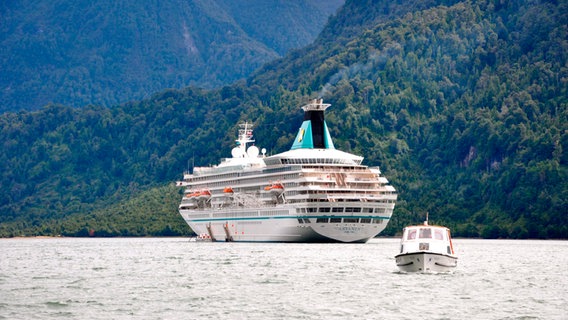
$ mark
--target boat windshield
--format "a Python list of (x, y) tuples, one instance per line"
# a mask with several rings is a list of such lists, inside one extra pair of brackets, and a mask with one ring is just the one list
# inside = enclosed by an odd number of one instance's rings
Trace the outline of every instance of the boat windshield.
[(430, 239), (431, 237), (431, 229), (429, 228), (420, 228), (419, 234), (419, 238), (422, 239)]
[(414, 240), (418, 238), (419, 239), (425, 239), (444, 240), (444, 230), (438, 228), (420, 227), (422, 228), (413, 229), (409, 229), (407, 232), (406, 236), (406, 240)]

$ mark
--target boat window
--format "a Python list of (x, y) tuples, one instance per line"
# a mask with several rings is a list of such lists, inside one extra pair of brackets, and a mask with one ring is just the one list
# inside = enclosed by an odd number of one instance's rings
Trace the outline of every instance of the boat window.
[(319, 212), (330, 212), (330, 209), (332, 208), (326, 207), (320, 207), (319, 210)]
[(369, 218), (361, 218), (361, 221), (359, 222), (364, 223), (371, 223), (371, 219)]
[(329, 219), (327, 218), (317, 218), (316, 221), (316, 223), (328, 223)]
[(304, 220), (304, 223), (310, 223), (310, 220), (307, 218), (302, 219)]
[(378, 224), (382, 224), (383, 220), (378, 218), (374, 218), (376, 219), (373, 219), (373, 223)]
[(330, 223), (341, 223), (342, 218), (330, 218)]
[(432, 237), (431, 233), (431, 229), (429, 228), (420, 228), (419, 234), (419, 238), (423, 239), (424, 238), (430, 238)]
[(373, 212), (373, 208), (363, 208), (363, 212), (366, 213), (371, 213)]
[(416, 239), (416, 230), (413, 229), (408, 231), (407, 240), (412, 240)]
[(332, 212), (343, 212), (343, 207), (334, 207), (332, 210)]
[(437, 240), (443, 240), (443, 234), (442, 230), (437, 229), (435, 230), (434, 231), (434, 238)]
[(303, 224), (304, 223), (303, 219), (299, 218), (297, 219), (300, 224)]
[(357, 218), (344, 218), (344, 223), (358, 223), (359, 221), (359, 219)]

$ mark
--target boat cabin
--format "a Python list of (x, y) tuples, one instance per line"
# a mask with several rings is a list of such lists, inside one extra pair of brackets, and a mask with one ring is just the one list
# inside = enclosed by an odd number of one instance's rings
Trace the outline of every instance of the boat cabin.
[(411, 252), (424, 251), (445, 254), (454, 255), (453, 246), (451, 240), (450, 230), (447, 228), (439, 226), (422, 225), (420, 226), (409, 226), (404, 229), (401, 241), (401, 254)]

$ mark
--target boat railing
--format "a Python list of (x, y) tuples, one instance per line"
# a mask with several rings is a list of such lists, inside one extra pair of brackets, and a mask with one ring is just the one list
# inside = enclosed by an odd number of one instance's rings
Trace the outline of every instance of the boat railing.
[(303, 169), (302, 167), (302, 172), (317, 173), (362, 173), (369, 174), (373, 173), (376, 174), (376, 172), (371, 172), (366, 169), (368, 168), (339, 168), (335, 167), (327, 168), (329, 167), (312, 168), (308, 168), (304, 167)]

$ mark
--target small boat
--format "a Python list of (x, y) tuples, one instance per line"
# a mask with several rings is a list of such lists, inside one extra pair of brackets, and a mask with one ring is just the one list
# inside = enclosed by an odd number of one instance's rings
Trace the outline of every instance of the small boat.
[(276, 194), (278, 195), (283, 193), (284, 189), (283, 185), (280, 183), (274, 183), (270, 185), (265, 187), (264, 190), (274, 194)]
[(428, 225), (428, 217), (423, 225), (407, 226), (403, 231), (401, 242), (400, 253), (395, 256), (397, 267), (404, 272), (431, 272), (436, 273), (452, 271), (457, 265), (457, 257), (454, 251), (449, 228), (441, 226)]

